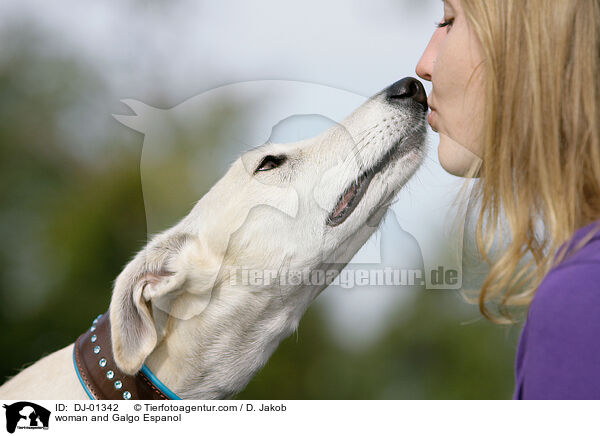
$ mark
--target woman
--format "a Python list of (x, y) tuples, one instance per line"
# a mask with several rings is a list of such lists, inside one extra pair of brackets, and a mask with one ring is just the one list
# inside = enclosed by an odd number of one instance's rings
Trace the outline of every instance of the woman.
[(511, 239), (492, 266), (478, 296), (480, 310), (486, 318), (501, 322), (513, 321), (507, 307), (517, 305), (528, 306), (528, 314), (517, 352), (515, 398), (526, 399), (558, 398), (600, 399), (600, 85), (596, 76), (600, 62), (600, 0), (444, 0), (444, 20), (439, 24), (416, 69), (419, 77), (432, 82), (429, 123), (440, 136), (438, 152), (441, 164), (450, 173), (466, 177), (478, 176), (474, 193), (481, 205), (476, 234), (478, 247), (486, 261), (500, 225), (510, 231)]

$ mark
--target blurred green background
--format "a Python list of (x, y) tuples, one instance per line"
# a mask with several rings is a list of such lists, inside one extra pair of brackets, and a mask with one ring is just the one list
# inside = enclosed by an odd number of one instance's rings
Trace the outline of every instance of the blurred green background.
[[(2, 381), (37, 359), (70, 343), (87, 327), (94, 316), (107, 310), (113, 281), (127, 262), (146, 242), (146, 225), (139, 166), (143, 136), (116, 123), (109, 114), (123, 110), (118, 103), (119, 93), (96, 65), (72, 52), (56, 50), (62, 43), (60, 38), (34, 21), (25, 20), (2, 24), (0, 63), (0, 293), (0, 377)], [(479, 318), (476, 308), (465, 303), (455, 291), (416, 292), (397, 307), (383, 333), (356, 349), (342, 345), (327, 325), (328, 310), (317, 301), (303, 317), (297, 334), (285, 340), (266, 365), (237, 398), (254, 399), (497, 399), (510, 398), (514, 384), (513, 364), (520, 326), (497, 326)], [(138, 89), (139, 97), (147, 97), (156, 106), (167, 107), (180, 97), (160, 89), (148, 96)], [(208, 143), (218, 143), (219, 130), (235, 112), (216, 111), (212, 136), (203, 138)], [(215, 180), (208, 176), (205, 189)]]

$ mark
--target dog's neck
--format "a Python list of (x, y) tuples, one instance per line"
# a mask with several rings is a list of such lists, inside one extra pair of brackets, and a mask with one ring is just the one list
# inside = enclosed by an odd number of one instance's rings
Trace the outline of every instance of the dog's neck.
[[(179, 319), (153, 307), (154, 318), (159, 336), (158, 344), (145, 362), (152, 372), (169, 388), (183, 399), (221, 399), (230, 398), (245, 388), (256, 372), (262, 368), (282, 340), (293, 333), (308, 307), (327, 285), (299, 285), (294, 289), (283, 290), (277, 282), (271, 287), (257, 287), (233, 285), (226, 280), (217, 282), (208, 305), (201, 314), (186, 320)], [(338, 247), (340, 254), (323, 256), (323, 259), (334, 259), (335, 263), (323, 262), (310, 265), (309, 270), (335, 271), (340, 272), (353, 255), (372, 233), (374, 227), (365, 225), (356, 234)], [(381, 218), (382, 212), (378, 210), (377, 223)]]
[(158, 332), (162, 332), (157, 346), (147, 359), (146, 364), (162, 382), (183, 399), (218, 399), (229, 398), (243, 390), (255, 373), (264, 365), (280, 343), (296, 329), (302, 316), (310, 304), (322, 290), (323, 286), (305, 287), (290, 295), (281, 295), (276, 288), (268, 289), (242, 288), (236, 285), (235, 289), (221, 289), (214, 293), (209, 305), (202, 314), (187, 320), (180, 320), (154, 310)]

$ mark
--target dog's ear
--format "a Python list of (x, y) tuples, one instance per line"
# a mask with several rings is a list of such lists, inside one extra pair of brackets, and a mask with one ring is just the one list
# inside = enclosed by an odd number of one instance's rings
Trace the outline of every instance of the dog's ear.
[(214, 258), (210, 255), (207, 248), (196, 236), (178, 233), (158, 235), (130, 262), (116, 279), (110, 306), (111, 334), (115, 362), (122, 371), (128, 374), (134, 374), (140, 370), (145, 360), (157, 345), (157, 332), (151, 309), (151, 304), (167, 300), (169, 304), (161, 304), (169, 307), (176, 298), (184, 292), (188, 295), (193, 295), (196, 300), (195, 314), (200, 313), (208, 304), (214, 282), (215, 272)]

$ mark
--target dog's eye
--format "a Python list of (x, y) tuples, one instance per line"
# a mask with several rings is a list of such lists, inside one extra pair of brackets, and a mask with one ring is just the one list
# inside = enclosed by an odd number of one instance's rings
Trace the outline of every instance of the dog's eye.
[(262, 160), (254, 172), (255, 173), (259, 171), (267, 171), (276, 168), (282, 164), (286, 160), (286, 156), (284, 155), (272, 156), (274, 155), (266, 155)]

